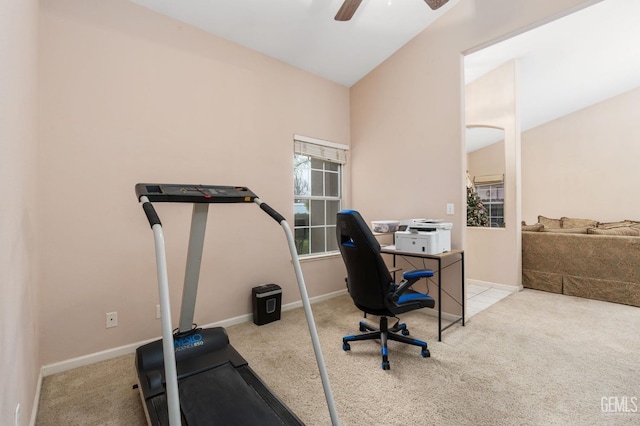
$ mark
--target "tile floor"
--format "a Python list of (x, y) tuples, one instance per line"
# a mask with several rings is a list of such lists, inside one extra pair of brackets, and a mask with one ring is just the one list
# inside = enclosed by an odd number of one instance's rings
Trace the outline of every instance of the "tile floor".
[(475, 283), (468, 283), (465, 288), (466, 298), (466, 302), (465, 306), (466, 314), (465, 319), (467, 319), (490, 306), (503, 298), (511, 294), (511, 292), (505, 290), (483, 286)]

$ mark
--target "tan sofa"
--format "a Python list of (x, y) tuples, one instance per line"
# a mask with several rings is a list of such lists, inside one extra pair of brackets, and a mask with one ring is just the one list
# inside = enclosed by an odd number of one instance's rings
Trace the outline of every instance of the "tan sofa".
[(596, 222), (586, 226), (576, 226), (572, 228), (567, 225), (584, 225), (584, 222), (571, 222), (560, 219), (560, 223), (544, 224), (546, 218), (539, 217), (539, 224), (527, 226), (523, 224), (522, 241), (522, 279), (524, 287), (581, 297), (636, 306), (640, 306), (640, 222), (627, 221), (605, 224)]

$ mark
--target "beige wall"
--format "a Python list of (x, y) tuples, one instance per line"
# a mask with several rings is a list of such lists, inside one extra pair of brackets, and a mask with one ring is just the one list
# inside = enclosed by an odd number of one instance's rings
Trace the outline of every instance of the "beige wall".
[[(38, 4), (33, 0), (6, 0), (0, 4), (0, 66), (1, 174), (6, 186), (0, 221), (0, 316), (1, 424), (12, 424), (16, 403), (21, 403), (23, 425), (32, 406), (38, 366), (160, 335), (158, 323), (153, 317), (157, 298), (151, 233), (132, 192), (137, 181), (173, 181), (247, 185), (285, 215), (292, 205), (291, 138), (294, 133), (346, 143), (352, 142), (353, 205), (368, 219), (397, 217), (444, 216), (446, 202), (456, 203), (453, 247), (465, 247), (464, 206), (462, 52), (572, 8), (595, 2), (579, 0), (549, 2), (464, 0), (355, 86), (351, 91), (123, 1), (74, 0), (41, 2), (40, 38), (36, 43)], [(298, 299), (282, 232), (261, 212), (228, 206), (211, 211), (197, 321), (205, 323), (249, 312), (249, 287), (264, 282), (283, 284), (285, 303)], [(159, 206), (167, 232), (171, 278), (181, 283), (189, 213), (183, 206)], [(311, 296), (345, 288), (339, 258), (304, 265)], [(36, 171), (36, 70), (40, 95), (39, 146), (40, 171)], [(118, 311), (120, 326), (105, 331), (105, 312)]]
[(564, 216), (595, 219), (601, 221), (616, 221), (624, 219), (640, 220), (640, 198), (638, 194), (638, 159), (640, 155), (640, 92), (639, 88), (525, 132), (522, 137), (522, 163), (523, 219), (530, 223), (536, 223), (538, 215), (557, 218)]
[(467, 155), (467, 169), (471, 178), (482, 176), (500, 174), (504, 175), (505, 171), (505, 148), (504, 141), (500, 141), (483, 148), (477, 150)]
[[(361, 211), (365, 219), (420, 217), (443, 217), (454, 222), (452, 247), (466, 249), (465, 228), (465, 179), (463, 138), (464, 116), (462, 54), (483, 45), (568, 12), (595, 2), (579, 0), (566, 0), (550, 2), (534, 2), (523, 0), (484, 1), (463, 0), (354, 86), (351, 91), (351, 141), (353, 161), (353, 207)], [(455, 203), (455, 216), (446, 216), (446, 205), (449, 201)]]
[[(155, 319), (155, 306), (158, 302), (152, 233), (133, 192), (136, 182), (160, 182), (246, 185), (277, 210), (290, 217), (293, 209), (292, 137), (298, 134), (349, 144), (349, 94), (348, 89), (125, 1), (72, 0), (41, 3), (41, 180), (49, 189), (41, 192), (43, 269), (41, 317), (42, 364), (47, 364), (159, 336), (161, 323)], [(210, 210), (195, 321), (202, 325), (251, 312), (251, 287), (272, 282), (283, 286), (283, 303), (300, 300), (283, 230), (255, 205), (213, 205)], [(178, 315), (191, 212), (191, 205), (156, 205), (164, 226), (172, 285), (174, 322)], [(310, 297), (344, 289), (344, 268), (339, 257), (304, 265)], [(105, 329), (105, 312), (118, 311), (119, 327)]]
[(20, 425), (28, 424), (34, 399), (40, 364), (38, 358), (37, 267), (37, 197), (42, 188), (36, 186), (37, 164), (37, 96), (36, 92), (38, 7), (38, 2), (33, 0), (3, 0), (0, 4), (0, 181), (2, 185), (2, 199), (0, 206), (0, 425), (14, 425), (16, 405), (20, 404)]
[[(500, 144), (504, 149), (500, 155), (503, 164), (505, 201), (504, 206), (505, 228), (489, 228), (467, 227), (467, 275), (469, 279), (506, 285), (519, 286), (521, 282), (520, 229), (521, 214), (520, 187), (520, 124), (518, 102), (518, 67), (516, 61), (509, 61), (466, 86), (466, 125), (486, 125), (504, 129), (504, 143)], [(478, 172), (483, 171), (478, 164)], [(492, 173), (502, 173), (499, 169)]]

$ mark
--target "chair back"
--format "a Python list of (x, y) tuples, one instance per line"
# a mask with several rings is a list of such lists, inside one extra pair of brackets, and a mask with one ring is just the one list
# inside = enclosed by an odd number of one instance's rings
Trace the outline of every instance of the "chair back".
[(343, 210), (337, 213), (337, 220), (336, 233), (338, 245), (347, 271), (347, 283), (348, 291), (356, 306), (363, 311), (375, 315), (388, 315), (389, 311), (385, 303), (387, 296), (391, 290), (394, 283), (390, 273), (380, 253), (380, 246), (370, 229), (359, 213), (354, 210)]

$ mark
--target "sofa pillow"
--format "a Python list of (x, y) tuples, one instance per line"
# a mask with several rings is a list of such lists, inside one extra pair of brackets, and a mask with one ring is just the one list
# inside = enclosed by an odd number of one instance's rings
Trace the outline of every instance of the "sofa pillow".
[(589, 229), (593, 229), (591, 227), (561, 228), (547, 228), (546, 226), (541, 229), (541, 232), (562, 233), (583, 234), (587, 234)]
[(640, 236), (640, 228), (624, 227), (618, 227), (616, 228), (605, 229), (599, 228), (591, 228), (586, 232), (589, 234), (603, 235), (626, 236)]
[(522, 226), (522, 231), (541, 231), (544, 227), (545, 226), (541, 223), (537, 223), (532, 225), (526, 225), (524, 222)]
[(623, 227), (627, 227), (631, 226), (635, 223), (634, 222), (629, 220), (623, 220), (625, 221), (614, 222), (604, 223), (600, 223), (596, 226), (602, 229), (609, 229)]
[(598, 225), (598, 221), (587, 219), (570, 218), (566, 217), (561, 217), (560, 222), (561, 220), (561, 228), (576, 228), (589, 227), (593, 227)]
[(538, 223), (539, 223), (543, 224), (545, 229), (550, 228), (561, 228), (561, 223), (560, 219), (553, 219), (545, 217), (539, 214), (538, 219)]

